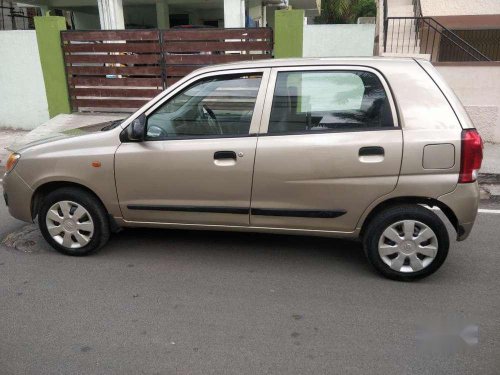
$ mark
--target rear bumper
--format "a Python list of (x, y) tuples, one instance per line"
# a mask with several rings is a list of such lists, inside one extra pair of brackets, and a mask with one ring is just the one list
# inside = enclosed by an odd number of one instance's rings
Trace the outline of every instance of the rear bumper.
[(5, 201), (8, 206), (9, 212), (14, 218), (28, 222), (32, 222), (31, 211), (31, 203), (33, 191), (14, 170), (4, 176), (2, 184), (3, 186), (3, 192)]
[(477, 215), (480, 196), (478, 182), (473, 183), (458, 184), (454, 191), (439, 197), (438, 200), (443, 203), (451, 209), (456, 217), (457, 221), (456, 225), (457, 233), (457, 241), (463, 241), (468, 237), (473, 227)]

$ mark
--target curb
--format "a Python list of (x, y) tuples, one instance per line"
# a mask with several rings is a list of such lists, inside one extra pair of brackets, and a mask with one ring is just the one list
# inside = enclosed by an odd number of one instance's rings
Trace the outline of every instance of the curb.
[(479, 183), (482, 184), (500, 184), (500, 174), (492, 173), (479, 173), (478, 178)]
[(480, 173), (478, 177), (478, 181), (480, 188), (480, 197), (481, 201), (485, 202), (496, 203), (500, 203), (500, 174), (492, 173)]

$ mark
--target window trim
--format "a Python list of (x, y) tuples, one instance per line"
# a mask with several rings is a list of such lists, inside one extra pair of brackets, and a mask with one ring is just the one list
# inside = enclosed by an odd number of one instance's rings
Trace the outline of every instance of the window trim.
[(249, 132), (244, 134), (224, 135), (219, 134), (199, 136), (185, 136), (169, 138), (153, 139), (148, 139), (144, 142), (153, 142), (166, 141), (183, 140), (206, 139), (231, 138), (237, 138), (257, 136), (262, 117), (266, 91), (268, 86), (271, 68), (253, 68), (251, 69), (242, 69), (222, 70), (200, 74), (184, 82), (159, 100), (146, 110), (143, 113), (148, 117), (156, 111), (161, 106), (172, 98), (196, 83), (207, 78), (214, 77), (233, 75), (258, 74), (262, 74), (260, 85), (257, 93), (254, 110), (252, 114), (252, 118), (250, 123)]
[[(322, 66), (318, 65), (316, 66), (307, 66), (277, 67), (271, 69), (267, 91), (264, 105), (264, 109), (259, 130), (259, 136), (273, 136), (296, 135), (310, 135), (326, 133), (334, 133), (357, 132), (369, 131), (396, 130), (401, 129), (396, 104), (392, 95), (392, 91), (385, 78), (378, 70), (369, 67), (354, 65), (350, 65)], [(327, 72), (325, 71), (340, 72), (366, 72), (375, 74), (381, 83), (386, 93), (390, 106), (393, 119), (393, 127), (381, 128), (364, 128), (328, 129), (312, 131), (300, 131), (277, 133), (268, 133), (271, 112), (274, 96), (278, 73), (285, 72)]]

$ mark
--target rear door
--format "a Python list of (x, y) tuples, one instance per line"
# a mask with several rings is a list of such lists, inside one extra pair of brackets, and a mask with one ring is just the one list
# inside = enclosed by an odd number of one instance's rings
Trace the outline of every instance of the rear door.
[(376, 199), (392, 191), (396, 186), (401, 164), (403, 143), (401, 129), (398, 123), (394, 103), (387, 84), (379, 72), (369, 68), (347, 66), (335, 67), (280, 68), (272, 70), (262, 120), (256, 155), (251, 207), (251, 225), (295, 229), (307, 229), (349, 232), (354, 230), (357, 222), (364, 210)]

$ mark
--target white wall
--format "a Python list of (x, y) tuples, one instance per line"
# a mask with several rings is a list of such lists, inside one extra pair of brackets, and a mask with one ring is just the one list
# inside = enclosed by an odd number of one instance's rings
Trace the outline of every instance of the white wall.
[(500, 65), (485, 66), (469, 65), (444, 65), (435, 67), (445, 79), (460, 99), (479, 132), (485, 141), (489, 142), (500, 143)]
[(326, 25), (304, 25), (303, 46), (303, 57), (334, 57), (357, 56), (373, 56), (375, 29), (375, 24), (328, 24)]
[(0, 31), (0, 54), (1, 58), (0, 71), (0, 127), (24, 129), (33, 129), (49, 119), (48, 107), (35, 32), (34, 30), (20, 30), (16, 31)]
[(477, 15), (500, 14), (500, 0), (420, 0), (423, 14), (425, 16), (438, 16), (461, 15)]
[(237, 28), (245, 26), (245, 0), (224, 0), (224, 28)]

